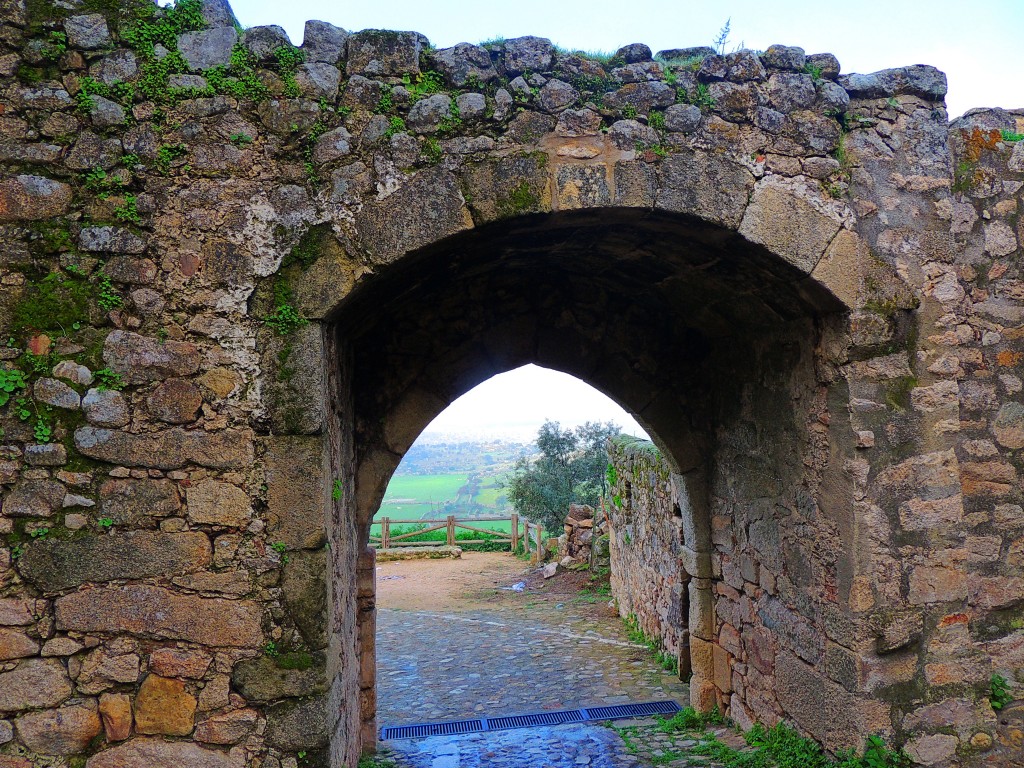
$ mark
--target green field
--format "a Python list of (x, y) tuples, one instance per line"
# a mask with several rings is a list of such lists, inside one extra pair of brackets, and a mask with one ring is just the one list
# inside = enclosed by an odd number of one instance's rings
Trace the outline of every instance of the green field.
[(465, 473), (421, 475), (396, 475), (392, 477), (376, 517), (386, 516), (397, 520), (408, 520), (429, 519), (436, 515), (445, 516), (444, 508), (458, 500), (460, 490), (464, 487), (469, 476)]
[[(495, 487), (482, 487), (474, 498), (476, 502), (486, 507), (492, 507), (507, 506), (507, 498), (506, 500), (507, 489)], [(504, 501), (504, 504), (499, 505), (499, 501)]]
[(459, 490), (465, 485), (469, 477), (468, 473), (455, 473), (451, 474), (407, 475), (396, 475), (392, 477), (384, 497), (384, 504), (393, 503), (398, 499), (413, 499), (419, 503), (441, 502), (457, 498)]
[[(505, 473), (504, 469), (490, 472), (481, 471), (426, 474), (405, 474), (393, 476), (375, 518), (389, 517), (393, 520), (441, 519), (450, 514), (460, 518), (466, 518), (508, 515), (513, 511), (506, 498), (506, 490), (501, 486)], [(510, 524), (489, 523), (480, 527), (508, 530)]]

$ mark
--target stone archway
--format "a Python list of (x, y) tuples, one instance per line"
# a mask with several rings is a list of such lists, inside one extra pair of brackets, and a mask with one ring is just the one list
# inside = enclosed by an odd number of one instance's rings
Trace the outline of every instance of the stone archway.
[[(837, 532), (855, 525), (844, 502), (853, 491), (832, 468), (835, 456), (852, 450), (852, 440), (814, 431), (832, 399), (846, 396), (833, 372), (848, 353), (849, 311), (828, 283), (807, 275), (823, 258), (809, 253), (801, 269), (740, 233), (756, 236), (758, 225), (732, 214), (737, 232), (695, 216), (647, 209), (602, 207), (502, 218), (441, 239), (393, 262), (347, 297), (334, 315), (331, 346), (345, 403), (335, 444), (352, 446), (350, 470), (340, 465), (335, 473), (353, 480), (342, 516), (355, 524), (356, 539), (363, 542), (392, 472), (421, 429), (453, 400), (490, 376), (529, 362), (567, 372), (601, 389), (633, 413), (665, 451), (684, 522), (686, 568), (693, 576), (689, 601), (694, 703), (704, 709), (718, 705), (742, 722), (774, 720), (789, 713), (774, 684), (774, 656), (778, 645), (790, 650), (795, 670), (822, 664), (825, 641), (820, 602), (827, 591), (834, 611), (846, 612), (838, 592), (849, 593), (853, 554)], [(783, 234), (806, 234), (831, 219), (787, 191), (764, 192), (767, 228), (784, 216)], [(373, 738), (372, 601), (367, 580), (359, 602), (364, 738)], [(856, 711), (833, 723), (834, 746), (855, 744), (866, 730)], [(757, 652), (769, 662), (732, 684), (733, 662)], [(792, 514), (831, 552), (826, 558), (803, 547)], [(503, 193), (500, 185), (472, 196), (474, 210), (498, 205)], [(740, 591), (746, 585), (757, 592), (759, 612), (744, 619)], [(825, 268), (818, 272), (826, 282), (842, 274), (836, 293), (858, 285), (855, 275)], [(836, 216), (835, 231), (820, 241), (828, 265), (844, 255), (832, 244), (840, 227)], [(876, 290), (898, 290), (899, 283), (877, 266)], [(417, 209), (413, 200), (402, 200), (399, 208)], [(787, 608), (800, 594), (803, 608)]]

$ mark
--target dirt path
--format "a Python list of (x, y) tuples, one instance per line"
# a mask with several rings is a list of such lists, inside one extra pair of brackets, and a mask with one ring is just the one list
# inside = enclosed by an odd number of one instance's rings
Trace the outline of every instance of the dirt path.
[[(377, 566), (377, 608), (413, 611), (437, 611), (442, 612), (488, 610), (511, 611), (550, 608), (582, 608), (582, 614), (612, 617), (618, 615), (609, 607), (610, 595), (587, 594), (592, 576), (589, 572), (560, 571), (553, 579), (544, 579), (536, 567), (505, 552), (464, 552), (461, 559), (413, 560), (384, 562)], [(523, 591), (513, 591), (508, 588), (519, 582), (525, 582)]]
[(377, 568), (377, 608), (413, 611), (467, 611), (490, 607), (500, 600), (498, 591), (526, 578), (530, 568), (529, 564), (506, 553), (488, 552), (464, 552), (461, 559), (391, 561), (379, 564)]

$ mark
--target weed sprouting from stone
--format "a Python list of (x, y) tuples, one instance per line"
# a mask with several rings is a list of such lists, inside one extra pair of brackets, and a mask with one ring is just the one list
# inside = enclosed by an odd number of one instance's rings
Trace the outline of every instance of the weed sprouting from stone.
[(628, 749), (635, 754), (642, 754), (656, 764), (692, 757), (707, 758), (723, 768), (909, 768), (910, 760), (903, 751), (890, 748), (880, 736), (868, 736), (863, 753), (858, 755), (854, 750), (841, 751), (834, 760), (814, 741), (805, 737), (783, 721), (769, 728), (758, 724), (742, 735), (745, 744), (727, 743), (721, 739), (725, 732), (721, 729), (732, 724), (716, 708), (706, 714), (687, 706), (671, 718), (657, 717), (656, 731), (669, 734), (679, 734), (686, 737), (691, 746), (681, 746), (663, 753), (664, 757), (645, 754), (644, 727), (614, 728), (622, 737)]
[(168, 175), (173, 162), (186, 154), (187, 148), (185, 144), (180, 142), (175, 144), (165, 144), (158, 148), (156, 165), (158, 172), (162, 175)]
[(114, 214), (117, 219), (125, 222), (137, 224), (141, 224), (141, 217), (137, 208), (137, 199), (135, 195), (126, 195), (122, 203), (114, 207)]
[(444, 88), (444, 84), (443, 79), (440, 73), (432, 71), (423, 71), (414, 76), (407, 74), (403, 75), (402, 81), (404, 86), (409, 92), (414, 102), (430, 95), (443, 92)]
[(817, 83), (822, 79), (823, 71), (822, 67), (809, 62), (804, 65), (804, 72), (811, 76), (812, 80)]
[(97, 287), (98, 291), (96, 302), (103, 309), (108, 311), (120, 308), (124, 305), (124, 300), (116, 290), (110, 278), (106, 275), (101, 274), (99, 278)]
[(395, 135), (399, 133), (404, 133), (407, 129), (405, 121), (400, 117), (394, 116), (390, 118), (388, 130), (384, 134), (385, 139), (390, 140)]
[(428, 164), (435, 165), (440, 162), (443, 156), (443, 152), (439, 141), (436, 138), (430, 137), (425, 139), (421, 149), (421, 155)]
[(274, 330), (279, 336), (285, 336), (297, 329), (307, 324), (308, 321), (301, 317), (295, 307), (290, 304), (281, 304), (274, 311), (264, 319), (264, 322)]
[(300, 89), (295, 77), (295, 73), (299, 65), (303, 63), (305, 59), (303, 51), (293, 46), (280, 46), (274, 50), (274, 56), (278, 64), (284, 84), (284, 95), (294, 98), (300, 96)]
[(13, 395), (25, 389), (27, 385), (27, 381), (24, 373), (17, 369), (9, 369), (11, 370), (0, 369), (0, 408), (9, 402)]
[(104, 368), (94, 371), (93, 376), (97, 389), (101, 390), (121, 390), (125, 387), (125, 382), (122, 376), (109, 368)]
[(1007, 679), (998, 673), (994, 673), (991, 677), (990, 682), (990, 702), (993, 709), (997, 711), (1001, 710), (1013, 701), (1013, 695)]
[(708, 85), (704, 83), (698, 83), (692, 91), (684, 88), (677, 88), (677, 100), (681, 103), (687, 103), (696, 106), (705, 112), (715, 107), (716, 102), (710, 92)]

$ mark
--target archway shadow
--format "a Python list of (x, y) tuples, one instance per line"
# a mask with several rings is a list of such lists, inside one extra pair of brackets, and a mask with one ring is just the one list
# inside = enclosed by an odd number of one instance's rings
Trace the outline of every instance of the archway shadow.
[[(822, 338), (846, 326), (845, 306), (825, 287), (772, 253), (731, 231), (684, 215), (638, 210), (591, 210), (510, 219), (454, 235), (386, 267), (344, 301), (333, 317), (328, 349), (334, 358), (340, 431), (334, 441), (338, 471), (354, 480), (341, 506), (344, 528), (363, 543), (393, 470), (424, 427), (455, 399), (491, 376), (531, 362), (570, 374), (608, 395), (634, 416), (662, 450), (671, 470), (673, 500), (683, 514), (683, 565), (692, 576), (689, 599), (694, 706), (740, 709), (774, 719), (778, 710), (771, 672), (754, 672), (739, 696), (728, 671), (747, 643), (761, 640), (749, 628), (772, 630), (755, 610), (789, 611), (802, 632), (821, 636), (821, 584), (833, 594), (844, 591), (849, 552), (823, 559), (799, 529), (801, 515), (821, 515), (821, 489), (830, 449), (813, 428), (836, 382), (820, 377)], [(359, 639), (364, 658), (372, 656), (372, 596), (361, 593)], [(374, 710), (373, 677), (363, 675), (364, 729)], [(849, 519), (835, 520), (835, 536), (851, 525)], [(373, 558), (363, 556), (364, 574)]]

